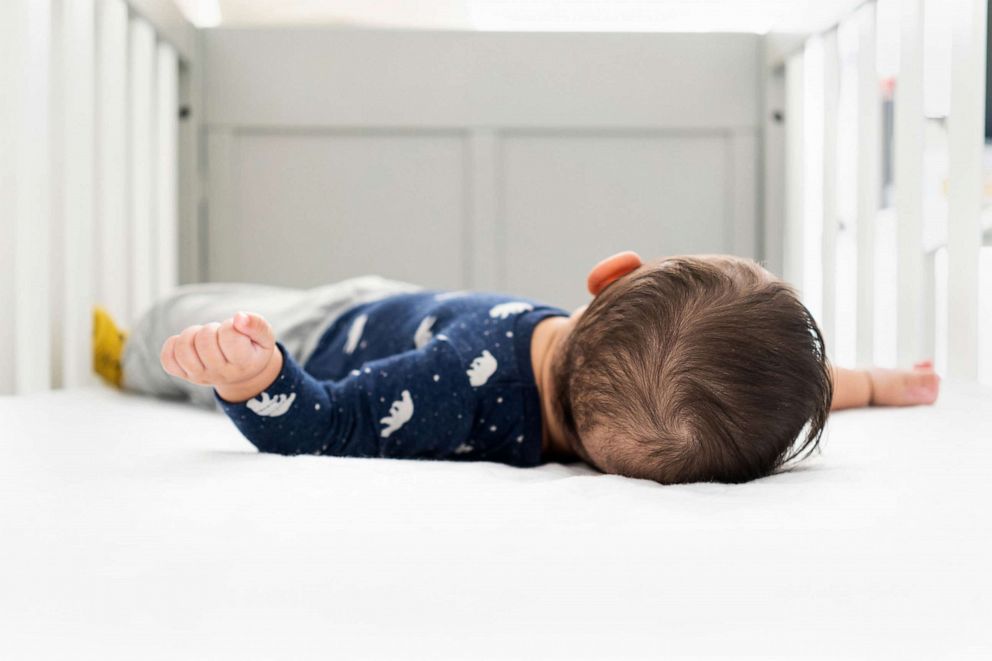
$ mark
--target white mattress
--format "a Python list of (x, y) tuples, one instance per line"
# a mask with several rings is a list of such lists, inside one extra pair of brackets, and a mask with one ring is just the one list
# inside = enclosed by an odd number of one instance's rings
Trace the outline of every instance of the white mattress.
[(854, 411), (833, 416), (823, 453), (801, 470), (738, 486), (708, 484), (667, 487), (558, 464), (527, 470), (495, 465), (259, 455), (220, 414), (100, 389), (0, 399), (0, 658), (474, 658), (614, 658), (722, 655), (728, 657), (987, 658), (992, 650), (992, 479), (992, 390), (950, 388), (932, 409)]

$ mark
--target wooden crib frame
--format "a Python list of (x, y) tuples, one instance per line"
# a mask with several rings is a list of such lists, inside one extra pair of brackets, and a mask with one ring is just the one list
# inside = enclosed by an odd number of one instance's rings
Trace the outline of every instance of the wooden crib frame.
[[(201, 35), (168, 0), (10, 0), (0, 4), (0, 88), (9, 91), (0, 107), (0, 226), (0, 309), (14, 311), (0, 318), (0, 393), (20, 393), (92, 383), (88, 353), (91, 304), (99, 300), (127, 325), (160, 293), (180, 282), (200, 280), (205, 274), (202, 182), (209, 181), (201, 147)], [(850, 362), (907, 364), (927, 356), (946, 357), (947, 375), (975, 381), (992, 352), (979, 330), (991, 296), (980, 291), (986, 30), (986, 0), (951, 0), (952, 56), (947, 59), (953, 111), (948, 116), (948, 219), (946, 241), (931, 245), (923, 239), (924, 68), (924, 1), (867, 3), (838, 25), (772, 57), (774, 37), (765, 38), (770, 73), (765, 80), (765, 115), (784, 108), (785, 123), (775, 144), (771, 118), (766, 121), (763, 210), (755, 224), (764, 230), (762, 257), (798, 286), (821, 321), (833, 352), (839, 343), (840, 318), (854, 316)], [(882, 110), (877, 57), (879, 11), (900, 7), (901, 62), (895, 99), (893, 208), (880, 215)], [(855, 46), (856, 152), (848, 163), (839, 163), (841, 52)], [(837, 292), (838, 240), (848, 219), (854, 232), (856, 296), (845, 297)], [(845, 183), (857, 188), (850, 220), (838, 206), (838, 189)], [(881, 227), (895, 227), (895, 247), (885, 250), (877, 242)], [(883, 260), (894, 263), (894, 277), (878, 277)], [(937, 285), (946, 264), (946, 288)]]
[(185, 259), (180, 265), (179, 240), (195, 232), (196, 210), (199, 72), (197, 31), (167, 0), (6, 0), (0, 4), (0, 84), (6, 98), (0, 115), (1, 193), (0, 234), (0, 303), (5, 311), (0, 326), (0, 393), (20, 393), (92, 383), (89, 349), (91, 305), (98, 300), (126, 324), (163, 291), (194, 275), (196, 266)]
[[(983, 224), (983, 166), (987, 0), (955, 0), (941, 5), (942, 16), (930, 15), (924, 24), (924, 7), (937, 7), (923, 0), (867, 2), (833, 28), (809, 37), (771, 66), (770, 76), (783, 78), (784, 142), (783, 270), (787, 279), (800, 285), (807, 302), (821, 320), (832, 351), (838, 344), (838, 316), (853, 317), (853, 349), (846, 358), (859, 363), (892, 363), (904, 366), (933, 355), (949, 377), (965, 380), (987, 379), (992, 348), (987, 321), (990, 291), (980, 292), (988, 251), (982, 252), (982, 232), (992, 230), (987, 213)], [(950, 112), (944, 112), (947, 131), (947, 239), (925, 240), (924, 173), (925, 130), (924, 75), (935, 70), (949, 78)], [(892, 83), (890, 63), (878, 61), (882, 22), (894, 17), (898, 25), (898, 76), (894, 88), (892, 133), (894, 181), (889, 205), (881, 199), (883, 104), (884, 83)], [(855, 112), (857, 153), (838, 163), (839, 129), (845, 110), (840, 107), (844, 55), (856, 52), (856, 63), (845, 71), (854, 79), (843, 82), (856, 90)], [(857, 298), (852, 304), (838, 293), (838, 238), (852, 221), (855, 234)], [(951, 52), (927, 54), (927, 58), (945, 56), (937, 62), (924, 60), (924, 31), (945, 28), (950, 32)], [(856, 206), (846, 215), (838, 206), (838, 188), (843, 184), (856, 187)], [(889, 244), (879, 243), (888, 234)]]

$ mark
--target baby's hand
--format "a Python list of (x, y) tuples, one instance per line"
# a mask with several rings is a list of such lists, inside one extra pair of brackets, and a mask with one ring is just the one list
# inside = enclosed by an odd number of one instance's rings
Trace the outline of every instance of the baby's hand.
[(931, 361), (916, 363), (912, 370), (906, 370), (875, 368), (868, 372), (871, 383), (870, 404), (878, 406), (905, 406), (933, 404), (938, 397), (940, 378), (934, 371)]
[(269, 323), (260, 315), (240, 312), (224, 322), (190, 326), (177, 335), (169, 337), (163, 345), (160, 356), (161, 363), (166, 372), (196, 384), (213, 386), (222, 398), (229, 401), (242, 401), (252, 398), (269, 386), (281, 370), (282, 357), (275, 345), (275, 336)]

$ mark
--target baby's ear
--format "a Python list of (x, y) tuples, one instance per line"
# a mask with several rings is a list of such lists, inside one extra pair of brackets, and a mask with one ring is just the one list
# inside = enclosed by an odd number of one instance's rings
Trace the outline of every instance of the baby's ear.
[(591, 295), (596, 296), (611, 283), (640, 267), (643, 263), (639, 255), (632, 251), (624, 251), (611, 256), (599, 262), (590, 272), (587, 279), (587, 288)]

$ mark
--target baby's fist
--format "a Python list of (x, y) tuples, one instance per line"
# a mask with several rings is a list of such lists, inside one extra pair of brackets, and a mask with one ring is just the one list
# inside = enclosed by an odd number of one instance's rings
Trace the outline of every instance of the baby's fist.
[(196, 384), (219, 387), (248, 384), (265, 372), (272, 362), (276, 350), (274, 333), (269, 323), (259, 315), (240, 312), (224, 322), (190, 326), (180, 333), (167, 339), (162, 348), (160, 357), (162, 365), (166, 372)]

